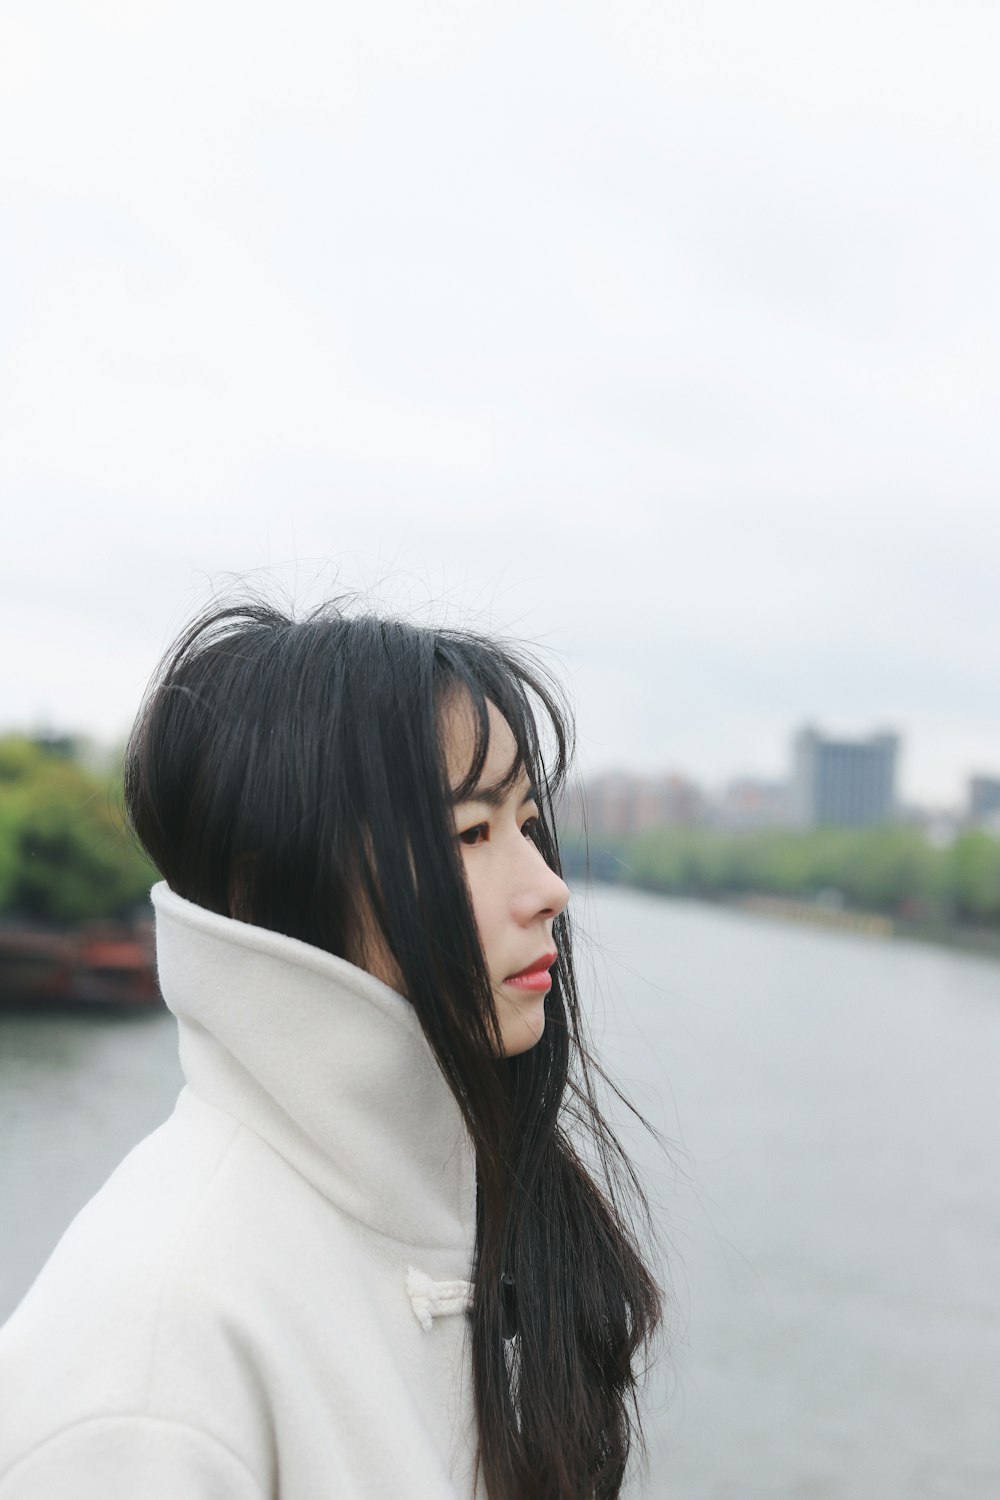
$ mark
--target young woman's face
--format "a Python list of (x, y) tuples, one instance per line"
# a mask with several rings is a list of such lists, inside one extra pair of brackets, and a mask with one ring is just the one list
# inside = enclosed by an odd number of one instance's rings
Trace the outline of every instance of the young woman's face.
[[(530, 1049), (542, 1036), (545, 1022), (544, 1001), (551, 984), (548, 972), (557, 957), (552, 924), (568, 903), (569, 891), (563, 880), (549, 868), (530, 836), (537, 810), (526, 774), (521, 774), (508, 792), (496, 793), (517, 755), (516, 741), (505, 719), (492, 704), (488, 704), (490, 731), (488, 754), (477, 786), (466, 799), (454, 805), (454, 824), (481, 944), (494, 995), (504, 1055), (512, 1056)], [(468, 699), (459, 696), (444, 711), (443, 734), (450, 785), (459, 787), (466, 774), (475, 750), (477, 722)]]

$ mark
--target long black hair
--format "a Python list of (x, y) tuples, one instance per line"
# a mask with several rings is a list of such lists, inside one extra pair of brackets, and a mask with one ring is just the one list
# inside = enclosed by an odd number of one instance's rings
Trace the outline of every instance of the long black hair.
[(512, 730), (518, 753), (509, 780), (525, 770), (536, 790), (540, 817), (533, 835), (546, 862), (560, 870), (552, 803), (567, 773), (572, 723), (553, 680), (527, 656), (482, 635), (420, 626), (329, 603), (297, 620), (265, 601), (215, 606), (181, 634), (152, 683), (125, 752), (125, 797), (132, 828), (173, 891), (212, 911), (278, 931), (359, 963), (359, 934), (373, 919), (467, 1124), (477, 1159), (477, 1220), (471, 1338), (481, 1466), (491, 1500), (601, 1500), (619, 1495), (630, 1450), (641, 1431), (636, 1396), (641, 1364), (660, 1322), (662, 1297), (639, 1236), (649, 1212), (634, 1170), (599, 1108), (594, 1080), (607, 1077), (584, 1047), (567, 912), (554, 920), (558, 956), (541, 1041), (516, 1057), (500, 1056), (498, 1018), (454, 834), (441, 728), (444, 706), (465, 693), (478, 727), (474, 753), (458, 798), (475, 788), (488, 752), (488, 703), (495, 705)]

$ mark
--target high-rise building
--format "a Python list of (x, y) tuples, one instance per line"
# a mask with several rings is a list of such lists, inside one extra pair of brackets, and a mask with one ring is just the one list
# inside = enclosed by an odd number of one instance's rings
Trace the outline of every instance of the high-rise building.
[(987, 822), (992, 824), (1000, 819), (1000, 776), (974, 775), (969, 778), (969, 821), (976, 823)]
[(792, 810), (794, 821), (803, 828), (829, 825), (850, 826), (872, 826), (893, 821), (896, 811), (895, 786), (899, 736), (890, 732), (877, 733), (864, 740), (840, 740), (828, 738), (810, 725), (796, 733), (793, 741), (792, 790)]

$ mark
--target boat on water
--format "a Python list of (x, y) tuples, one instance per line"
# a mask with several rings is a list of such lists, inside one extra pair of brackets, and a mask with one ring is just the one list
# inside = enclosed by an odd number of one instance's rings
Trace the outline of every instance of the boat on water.
[(156, 980), (153, 926), (148, 920), (129, 923), (100, 922), (68, 930), (8, 925), (0, 927), (0, 1005), (22, 1007), (110, 1005), (133, 1008), (159, 1007), (163, 1003)]

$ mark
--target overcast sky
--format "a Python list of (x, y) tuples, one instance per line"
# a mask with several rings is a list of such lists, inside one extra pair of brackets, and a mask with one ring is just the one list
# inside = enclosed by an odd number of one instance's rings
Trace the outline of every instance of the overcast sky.
[(376, 0), (6, 2), (0, 15), (0, 632), (0, 724), (123, 734), (162, 647), (228, 573), (271, 576), (303, 600), (335, 587), (372, 587), (383, 602), (465, 619), (541, 643), (577, 698), (584, 768), (682, 769), (713, 785), (736, 773), (783, 774), (790, 731), (806, 717), (844, 734), (895, 726), (904, 734), (903, 793), (955, 804), (970, 770), (1000, 770), (1000, 87), (1000, 7), (990, 0), (587, 2)]

